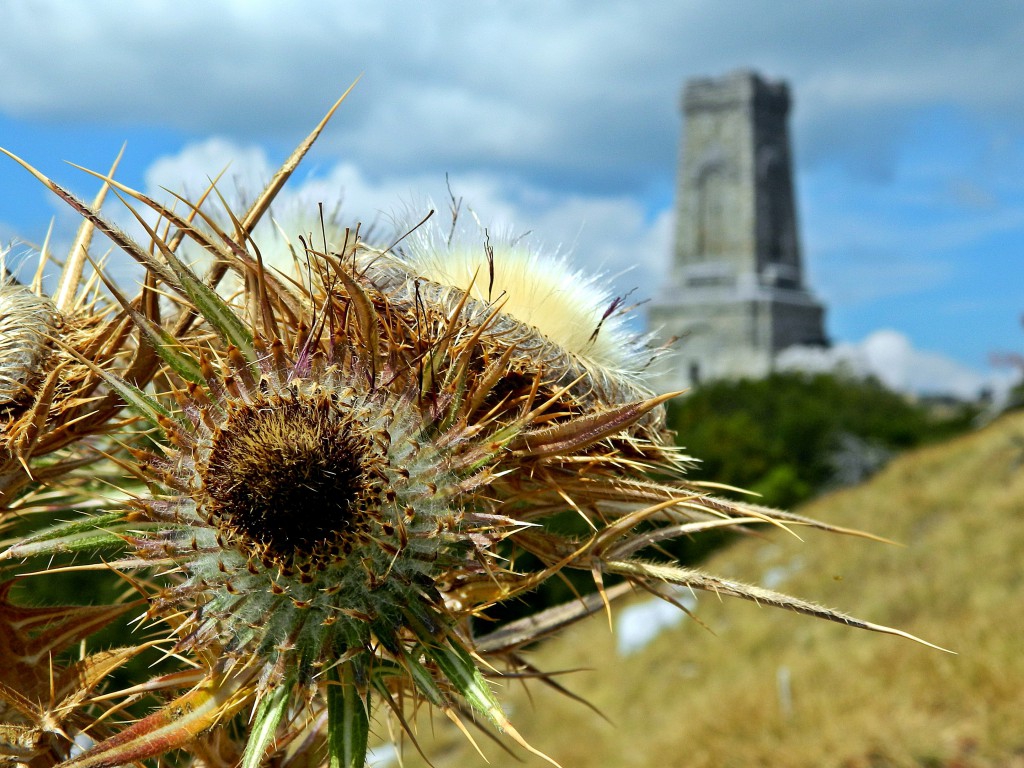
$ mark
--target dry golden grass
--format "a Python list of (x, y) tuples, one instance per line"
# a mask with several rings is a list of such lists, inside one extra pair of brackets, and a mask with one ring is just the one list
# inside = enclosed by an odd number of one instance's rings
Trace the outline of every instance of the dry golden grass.
[[(829, 523), (862, 528), (907, 544), (903, 548), (806, 531), (807, 545), (782, 533), (739, 542), (709, 564), (716, 573), (756, 582), (775, 567), (791, 574), (777, 585), (787, 592), (842, 608), (861, 618), (897, 627), (959, 652), (951, 656), (901, 639), (862, 632), (733, 600), (725, 607), (713, 596), (702, 595), (696, 613), (714, 634), (688, 620), (662, 633), (644, 650), (619, 658), (614, 637), (599, 616), (540, 648), (532, 658), (543, 669), (589, 668), (560, 680), (606, 714), (612, 725), (584, 707), (538, 684), (502, 695), (521, 734), (566, 768), (597, 766), (831, 766), (875, 768), (879, 766), (1024, 766), (1024, 413), (1004, 417), (976, 433), (902, 456), (868, 483), (821, 498), (800, 511)], [(436, 767), (486, 765), (461, 736), (441, 723), (420, 722), (419, 740)], [(492, 766), (544, 764), (527, 754), (514, 759), (479, 737)], [(779, 670), (791, 680), (791, 709), (787, 715), (779, 692)], [(408, 767), (422, 764), (407, 743), (404, 758)]]

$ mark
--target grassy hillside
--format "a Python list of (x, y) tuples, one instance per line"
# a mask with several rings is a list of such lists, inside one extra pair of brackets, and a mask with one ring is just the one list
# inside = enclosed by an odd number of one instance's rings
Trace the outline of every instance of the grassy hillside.
[[(1024, 414), (1017, 412), (975, 433), (904, 455), (868, 482), (818, 499), (800, 510), (827, 521), (868, 530), (906, 543), (899, 547), (811, 532), (802, 543), (783, 533), (743, 540), (712, 557), (706, 567), (717, 573), (758, 583), (769, 576), (777, 588), (842, 609), (865, 619), (901, 628), (959, 652), (952, 656), (894, 637), (862, 632), (738, 601), (701, 594), (696, 613), (712, 632), (687, 619), (660, 634), (645, 648), (622, 658), (605, 619), (598, 617), (539, 648), (531, 658), (542, 669), (588, 668), (561, 678), (562, 683), (597, 706), (611, 722), (536, 683), (526, 691), (515, 682), (501, 696), (521, 734), (567, 768), (598, 766), (832, 766), (850, 768), (893, 766), (1024, 766)], [(486, 764), (446, 722), (421, 723), (420, 744), (438, 768), (482, 766)], [(545, 764), (517, 749), (518, 762), (478, 735), (492, 766)], [(407, 743), (405, 765), (423, 764)]]

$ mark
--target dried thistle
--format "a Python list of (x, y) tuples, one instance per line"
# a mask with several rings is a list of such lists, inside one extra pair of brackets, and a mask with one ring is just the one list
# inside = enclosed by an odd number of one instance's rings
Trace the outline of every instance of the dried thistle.
[[(643, 383), (642, 370), (659, 351), (647, 348), (645, 338), (627, 332), (621, 318), (621, 298), (612, 298), (566, 266), (563, 260), (503, 239), (494, 244), (484, 232), (475, 249), (461, 242), (450, 248), (429, 223), (425, 234), (413, 233), (410, 245), (398, 255), (370, 247), (353, 255), (361, 279), (385, 296), (392, 307), (414, 319), (421, 304), (459, 310), (482, 330), (482, 342), (492, 354), (509, 354), (509, 378), (518, 375), (528, 380), (541, 370), (541, 388), (547, 395), (557, 395), (560, 408), (577, 413), (596, 413), (629, 402), (650, 398), (654, 394)], [(654, 409), (635, 423), (648, 442), (667, 441), (661, 409)], [(566, 327), (558, 327), (560, 309)]]
[[(95, 206), (75, 206), (147, 269), (149, 285), (174, 297), (179, 310), (164, 322), (112, 292), (163, 366), (161, 391), (151, 391), (64, 344), (62, 348), (153, 427), (145, 434), (120, 430), (123, 451), (109, 451), (133, 495), (128, 503), (111, 503), (102, 515), (58, 524), (14, 542), (2, 555), (6, 561), (72, 552), (125, 575), (147, 599), (146, 618), (185, 663), (181, 673), (139, 683), (147, 691), (188, 691), (64, 763), (75, 768), (110, 767), (183, 750), (200, 763), (228, 754), (253, 767), (268, 758), (308, 763), (311, 750), (325, 750), (331, 765), (362, 766), (374, 704), (383, 703), (409, 736), (406, 715), (421, 703), (439, 708), (460, 724), (474, 711), (530, 750), (508, 720), (487, 681), (503, 669), (522, 670), (519, 647), (596, 611), (634, 587), (658, 593), (666, 583), (730, 594), (867, 629), (904, 634), (770, 591), (739, 584), (670, 562), (658, 547), (665, 540), (722, 527), (809, 525), (851, 534), (781, 511), (716, 498), (683, 477), (686, 459), (666, 441), (660, 398), (648, 394), (635, 373), (587, 350), (608, 316), (598, 311), (583, 347), (563, 344), (493, 293), (470, 295), (483, 284), (477, 270), (466, 285), (351, 237), (336, 253), (305, 246), (308, 280), (295, 282), (265, 268), (251, 233), (254, 225), (324, 125), (325, 117), (250, 210), (222, 229), (197, 200), (184, 217), (105, 176), (103, 180), (165, 220), (164, 235), (137, 214), (154, 247), (146, 250), (108, 223)], [(592, 574), (595, 593), (479, 636), (471, 622), (496, 604), (521, 597), (568, 568)], [(215, 267), (204, 281), (176, 256), (185, 237), (214, 255)], [(561, 533), (550, 521), (569, 509), (588, 522), (585, 534)], [(231, 270), (245, 288), (237, 300), (223, 298), (214, 287)], [(608, 576), (624, 579), (623, 585), (605, 589)], [(541, 565), (522, 569), (522, 553)], [(132, 688), (104, 700), (131, 699)]]
[(105, 683), (108, 676), (143, 649), (140, 645), (94, 652), (72, 661), (58, 661), (69, 648), (110, 624), (138, 604), (126, 603), (109, 606), (62, 606), (28, 607), (18, 605), (9, 598), (15, 579), (0, 582), (0, 656), (5, 660), (0, 675), (0, 763), (28, 766), (52, 765), (65, 761), (72, 752), (77, 739), (95, 739), (110, 735), (111, 729), (98, 721), (104, 710), (90, 702), (91, 695)]
[[(47, 297), (39, 295), (10, 278), (0, 279), (0, 408), (10, 409), (29, 399), (34, 388), (38, 385), (42, 363), (48, 351), (48, 339), (56, 333), (57, 313), (53, 304)], [(4, 265), (4, 254), (0, 252), (0, 269), (6, 271)]]
[[(60, 270), (58, 283), (52, 299), (42, 290), (42, 273), (53, 260), (46, 242), (40, 250), (38, 270), (31, 285), (21, 285), (5, 277), (0, 283), (0, 511), (13, 507), (20, 491), (34, 482), (51, 482), (97, 457), (92, 439), (119, 428), (123, 402), (105, 386), (98, 370), (116, 371), (124, 378), (144, 387), (157, 370), (159, 359), (149, 347), (136, 345), (129, 312), (116, 310), (112, 298), (97, 291), (101, 276), (94, 270), (88, 275), (86, 270), (97, 262), (88, 255), (96, 223), (85, 219)], [(159, 306), (150, 283), (132, 303), (133, 310), (159, 323)], [(101, 208), (109, 186), (104, 184), (90, 207), (97, 211)], [(54, 185), (63, 197), (82, 207), (88, 207)], [(22, 162), (41, 180), (46, 178)]]

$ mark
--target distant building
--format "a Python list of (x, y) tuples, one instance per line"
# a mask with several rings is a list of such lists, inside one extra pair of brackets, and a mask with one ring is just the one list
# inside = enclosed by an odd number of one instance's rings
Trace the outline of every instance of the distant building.
[(678, 336), (675, 352), (656, 373), (661, 391), (691, 387), (707, 379), (764, 376), (772, 370), (774, 358), (781, 350), (794, 345), (825, 346), (824, 309), (804, 285), (798, 234), (788, 123), (790, 96), (786, 83), (765, 80), (753, 72), (739, 71), (717, 79), (693, 79), (686, 84), (682, 101), (685, 123), (677, 190), (677, 214), (674, 259), (663, 292), (650, 307), (649, 322), (663, 337)]

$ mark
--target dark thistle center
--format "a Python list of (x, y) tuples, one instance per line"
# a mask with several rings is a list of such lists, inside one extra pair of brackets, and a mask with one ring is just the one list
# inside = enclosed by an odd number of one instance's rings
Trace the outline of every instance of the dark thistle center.
[(214, 439), (210, 458), (202, 474), (212, 521), (261, 554), (280, 560), (313, 558), (331, 552), (345, 552), (365, 523), (361, 510), (372, 485), (367, 476), (369, 442), (360, 437), (357, 426), (325, 398), (306, 401), (302, 399), (252, 404), (233, 412)]

